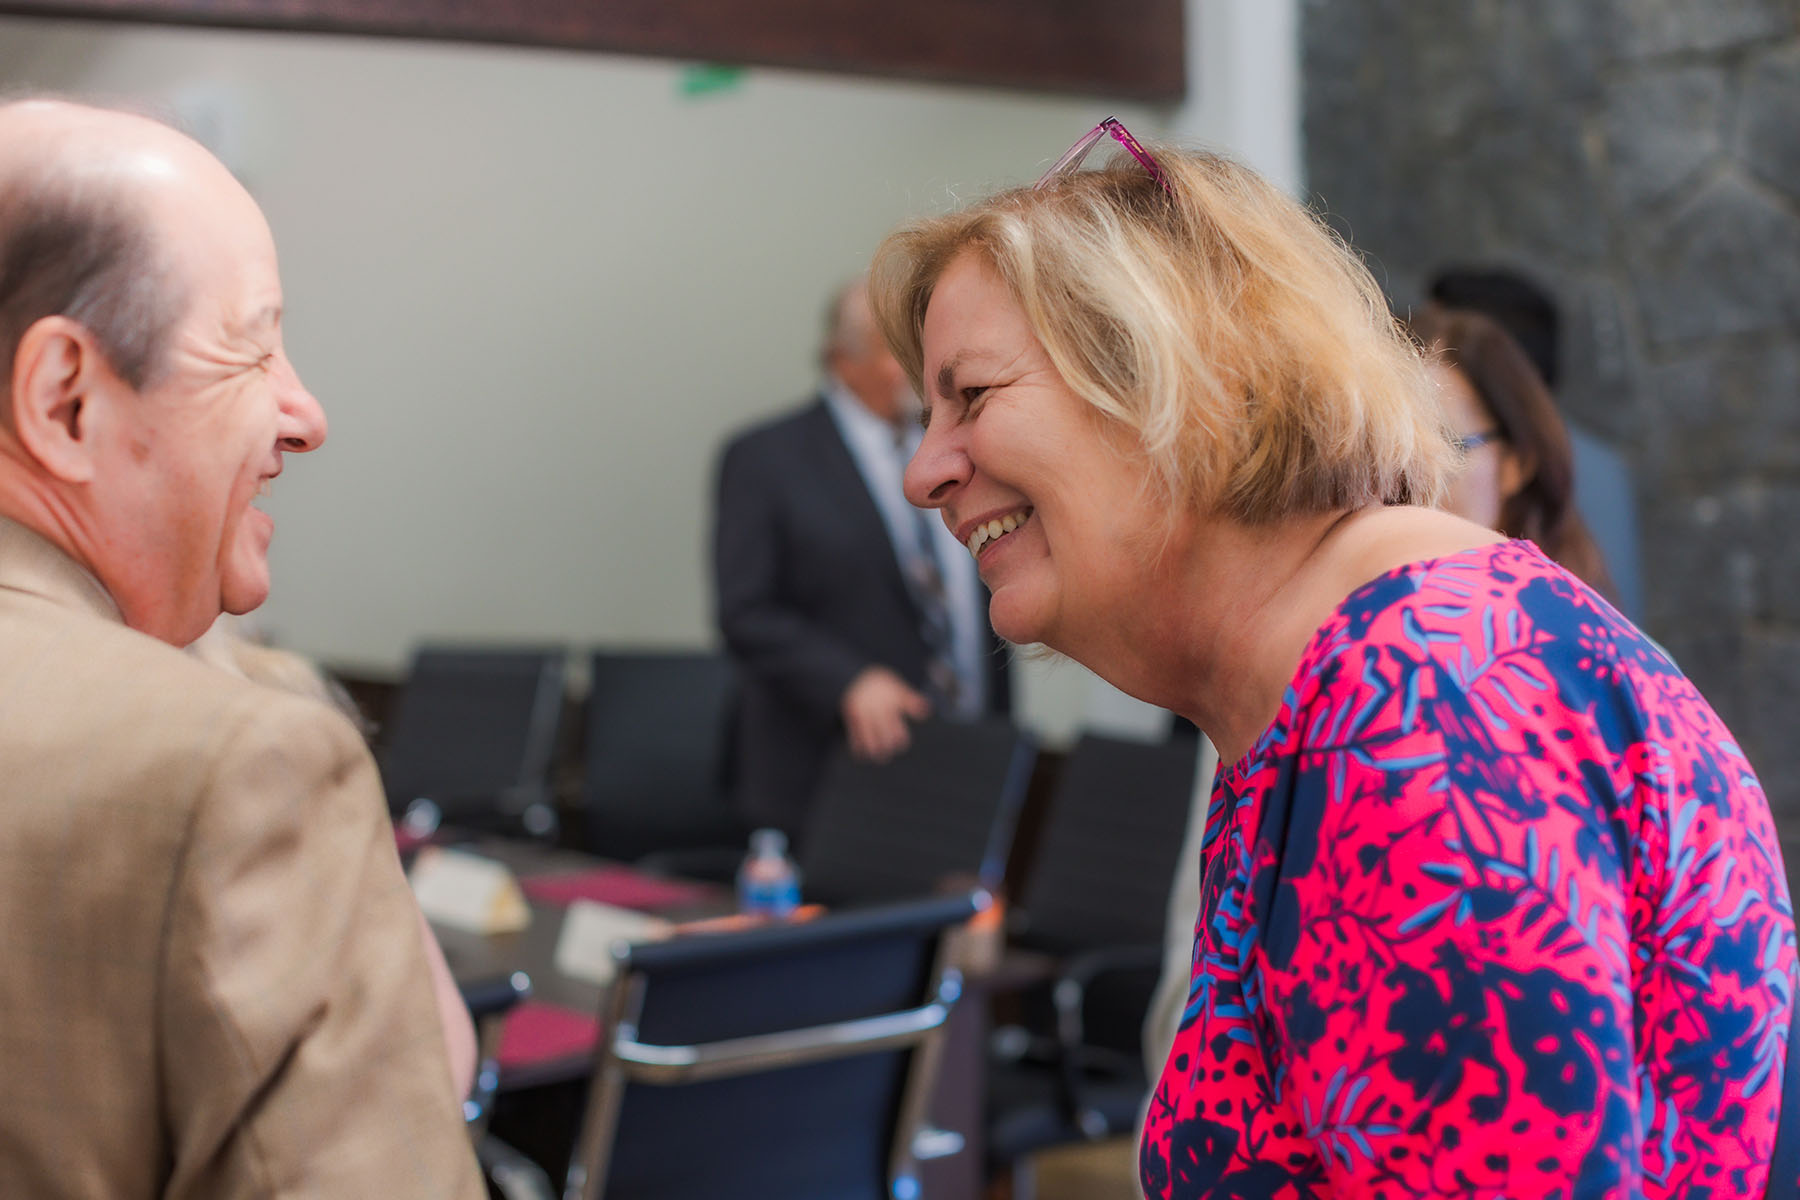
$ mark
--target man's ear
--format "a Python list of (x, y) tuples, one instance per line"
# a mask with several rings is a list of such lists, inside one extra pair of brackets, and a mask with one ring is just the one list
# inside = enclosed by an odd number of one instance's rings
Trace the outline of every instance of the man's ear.
[(40, 318), (25, 331), (17, 346), (13, 364), (10, 414), (12, 427), (19, 443), (51, 476), (71, 484), (88, 483), (95, 475), (95, 430), (99, 393), (109, 383), (121, 387), (89, 329), (63, 315)]

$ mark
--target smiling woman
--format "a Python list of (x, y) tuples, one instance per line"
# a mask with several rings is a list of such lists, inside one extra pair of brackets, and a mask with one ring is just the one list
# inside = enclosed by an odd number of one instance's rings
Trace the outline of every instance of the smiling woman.
[(1727, 729), (1661, 649), (1537, 547), (1432, 508), (1457, 457), (1426, 367), (1354, 254), (1306, 212), (1247, 170), (1216, 156), (1152, 146), (1098, 171), (1060, 175), (893, 233), (876, 254), (870, 292), (885, 334), (927, 401), (927, 432), (905, 476), (910, 500), (936, 510), (976, 558), (998, 632), (1073, 656), (1127, 692), (1182, 713), (1210, 734), (1222, 753), (1203, 843), (1200, 913), (1186, 1010), (1145, 1124), (1140, 1179), (1148, 1196), (1687, 1195), (1690, 1181), (1729, 1177), (1734, 1194), (1760, 1193), (1774, 1158), (1797, 967), (1791, 911), (1766, 797)]

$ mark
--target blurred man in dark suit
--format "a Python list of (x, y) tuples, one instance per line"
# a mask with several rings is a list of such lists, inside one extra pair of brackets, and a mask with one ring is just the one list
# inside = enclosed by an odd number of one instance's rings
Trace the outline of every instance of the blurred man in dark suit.
[(841, 738), (861, 757), (884, 760), (909, 745), (909, 723), (932, 716), (966, 720), (1009, 709), (1005, 650), (986, 623), (986, 599), (969, 554), (936, 518), (906, 503), (901, 476), (919, 437), (916, 398), (875, 327), (862, 281), (846, 286), (828, 307), (821, 394), (797, 411), (741, 434), (725, 449), (718, 476), (714, 555), (718, 623), (744, 679), (735, 742), (735, 801), (745, 819), (799, 836), (823, 760)]

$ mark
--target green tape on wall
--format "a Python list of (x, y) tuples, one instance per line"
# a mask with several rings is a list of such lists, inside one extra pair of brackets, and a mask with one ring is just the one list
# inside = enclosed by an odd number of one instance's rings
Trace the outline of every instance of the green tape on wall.
[(682, 73), (679, 89), (683, 96), (692, 97), (728, 91), (740, 87), (746, 74), (745, 68), (736, 65), (716, 64), (697, 64), (688, 67)]

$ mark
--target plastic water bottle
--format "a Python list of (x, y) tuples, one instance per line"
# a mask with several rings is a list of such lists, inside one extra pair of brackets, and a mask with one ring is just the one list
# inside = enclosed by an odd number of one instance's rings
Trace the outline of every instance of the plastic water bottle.
[(780, 829), (758, 829), (751, 835), (750, 850), (738, 872), (737, 883), (740, 911), (746, 914), (780, 919), (791, 915), (800, 902), (800, 884), (798, 868), (787, 853), (787, 837)]

